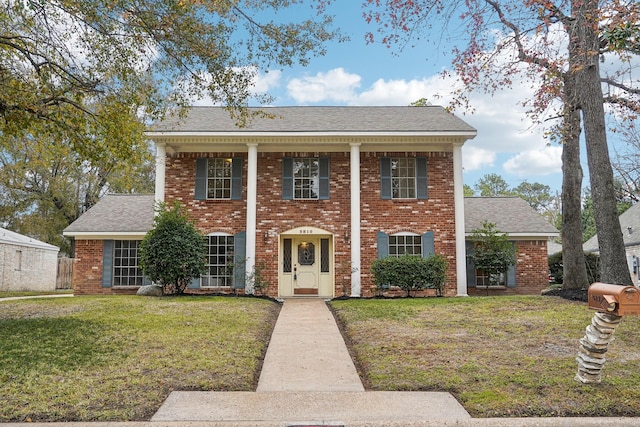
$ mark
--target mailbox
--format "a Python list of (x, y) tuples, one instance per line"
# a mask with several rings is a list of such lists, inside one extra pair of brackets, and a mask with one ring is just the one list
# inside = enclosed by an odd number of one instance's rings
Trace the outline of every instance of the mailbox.
[(588, 290), (588, 305), (590, 309), (594, 309), (606, 313), (619, 316), (628, 315), (640, 315), (640, 292), (636, 287), (601, 283), (596, 282), (591, 285)]

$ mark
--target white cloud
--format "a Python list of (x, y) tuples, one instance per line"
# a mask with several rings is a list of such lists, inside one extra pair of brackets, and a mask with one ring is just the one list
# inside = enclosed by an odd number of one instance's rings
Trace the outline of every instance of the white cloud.
[(495, 152), (476, 147), (468, 144), (463, 147), (462, 154), (462, 163), (465, 172), (479, 170), (488, 167), (492, 167), (495, 160), (496, 154)]
[(336, 68), (324, 73), (320, 72), (313, 76), (308, 76), (301, 78), (294, 78), (287, 84), (288, 95), (300, 104), (317, 103), (329, 101), (331, 102), (348, 103), (355, 97), (355, 91), (360, 85), (361, 78), (359, 75), (346, 72), (343, 68)]
[(520, 177), (525, 177), (535, 175), (547, 175), (561, 172), (562, 163), (561, 159), (562, 147), (557, 147), (547, 146), (539, 150), (530, 150), (522, 152), (514, 156), (505, 162), (503, 166), (506, 171)]

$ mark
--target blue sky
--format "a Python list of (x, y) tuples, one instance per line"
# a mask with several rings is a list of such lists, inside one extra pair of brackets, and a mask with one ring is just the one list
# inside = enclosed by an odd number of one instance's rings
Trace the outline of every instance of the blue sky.
[[(441, 78), (439, 72), (450, 67), (450, 45), (425, 41), (415, 47), (402, 51), (365, 43), (365, 34), (376, 29), (364, 21), (360, 0), (340, 0), (330, 8), (336, 15), (335, 25), (350, 38), (349, 42), (328, 44), (326, 56), (312, 59), (310, 66), (264, 72), (259, 75), (256, 83), (258, 91), (267, 91), (275, 97), (275, 106), (305, 105), (407, 105), (421, 98), (425, 98), (435, 105), (446, 105), (450, 98), (449, 93), (454, 81)], [(490, 173), (500, 174), (513, 188), (524, 181), (548, 184), (553, 194), (561, 190), (561, 148), (556, 144), (548, 146), (541, 129), (532, 128), (518, 102), (530, 94), (530, 89), (522, 85), (511, 90), (501, 92), (492, 96), (479, 93), (473, 96), (474, 113), (454, 112), (478, 130), (478, 136), (464, 145), (463, 152), (464, 182), (472, 186), (483, 176)]]

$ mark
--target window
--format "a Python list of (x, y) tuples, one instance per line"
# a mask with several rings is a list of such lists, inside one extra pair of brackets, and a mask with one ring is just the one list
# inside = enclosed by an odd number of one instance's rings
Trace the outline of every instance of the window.
[(209, 235), (207, 241), (207, 252), (206, 273), (201, 278), (201, 287), (231, 287), (233, 283), (234, 261), (234, 236), (228, 235)]
[(113, 286), (141, 286), (145, 280), (142, 270), (139, 266), (139, 241), (127, 240), (116, 240), (113, 246)]
[(416, 255), (421, 256), (422, 252), (421, 248), (422, 242), (421, 236), (417, 235), (391, 235), (389, 238), (389, 256)]
[(225, 159), (209, 158), (207, 162), (207, 199), (231, 199), (231, 181), (232, 159)]
[(17, 271), (21, 271), (22, 269), (22, 251), (20, 250), (16, 250), (15, 254), (15, 258), (14, 269)]
[(200, 158), (196, 160), (195, 195), (195, 200), (240, 200), (242, 197), (242, 158)]
[(329, 158), (283, 158), (282, 183), (282, 197), (286, 200), (322, 200), (329, 199)]
[(427, 167), (427, 159), (424, 157), (383, 157), (381, 160), (381, 199), (428, 199)]
[(294, 196), (294, 199), (319, 199), (319, 159), (299, 158), (301, 159), (293, 159)]
[(378, 260), (390, 256), (401, 256), (405, 254), (420, 256), (425, 258), (429, 257), (435, 253), (434, 248), (434, 232), (430, 231), (421, 235), (414, 233), (405, 232), (389, 235), (381, 231), (377, 235), (377, 242)]

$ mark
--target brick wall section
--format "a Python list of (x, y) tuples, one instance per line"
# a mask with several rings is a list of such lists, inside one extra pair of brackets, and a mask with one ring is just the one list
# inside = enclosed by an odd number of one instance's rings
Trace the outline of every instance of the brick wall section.
[[(493, 289), (489, 290), (489, 295), (539, 295), (543, 289), (548, 288), (548, 265), (547, 242), (546, 240), (516, 241), (517, 258), (516, 271), (516, 281), (517, 285), (515, 288), (499, 289)], [(468, 295), (487, 295), (487, 289), (468, 288)]]
[[(263, 277), (269, 283), (268, 296), (278, 296), (278, 236), (285, 231), (298, 227), (311, 225), (326, 230), (334, 235), (335, 296), (351, 294), (350, 273), (350, 161), (348, 153), (310, 153), (259, 153), (258, 170), (256, 264), (264, 264)], [(383, 154), (361, 153), (361, 211), (362, 228), (361, 233), (362, 253), (361, 258), (362, 296), (374, 296), (375, 290), (370, 272), (370, 265), (377, 257), (377, 231), (383, 231), (389, 234), (405, 231), (421, 234), (430, 231), (435, 231), (435, 251), (445, 255), (449, 262), (447, 277), (447, 295), (456, 294), (454, 213), (453, 204), (453, 166), (451, 153), (384, 153), (384, 156), (428, 156), (429, 200), (392, 201), (380, 199), (380, 158)], [(195, 160), (200, 157), (244, 157), (242, 185), (246, 186), (247, 166), (246, 153), (184, 153), (167, 160), (165, 201), (179, 200), (186, 205), (199, 230), (206, 234), (213, 232), (224, 232), (233, 234), (246, 228), (246, 201), (193, 201), (194, 190)], [(282, 200), (282, 160), (285, 157), (328, 157), (330, 161), (330, 199), (306, 201)], [(243, 200), (247, 196), (244, 189)]]
[[(258, 153), (256, 265), (264, 265), (262, 276), (269, 284), (266, 294), (274, 297), (278, 295), (278, 247), (280, 234), (296, 227), (313, 226), (326, 230), (334, 235), (335, 296), (351, 295), (350, 270), (350, 162), (348, 153), (310, 153)], [(382, 231), (388, 234), (401, 232), (424, 233), (433, 230), (435, 252), (446, 257), (448, 264), (445, 296), (456, 296), (455, 220), (452, 153), (389, 153), (361, 153), (361, 293), (364, 298), (376, 295), (370, 270), (371, 263), (377, 258), (377, 232)], [(222, 232), (232, 234), (246, 230), (246, 188), (247, 166), (246, 153), (178, 153), (167, 159), (165, 201), (178, 200), (185, 204), (198, 229), (203, 233)], [(381, 200), (380, 195), (380, 158), (394, 156), (427, 156), (429, 199), (425, 200)], [(330, 199), (306, 201), (282, 200), (282, 160), (284, 156), (297, 157), (328, 157), (330, 161)], [(200, 157), (243, 157), (243, 200), (194, 200), (195, 162)], [(76, 245), (76, 262), (73, 281), (75, 294), (103, 294), (132, 293), (135, 289), (101, 288), (102, 255), (102, 241), (90, 240), (79, 240)], [(517, 288), (501, 291), (500, 293), (536, 294), (547, 285), (547, 264), (546, 241), (518, 242)], [(469, 294), (486, 294), (485, 290), (470, 289)], [(216, 292), (214, 288), (201, 292)], [(423, 295), (431, 295), (433, 291), (426, 291)]]

